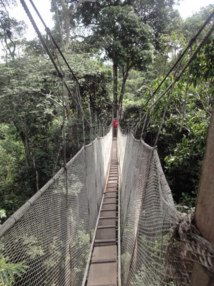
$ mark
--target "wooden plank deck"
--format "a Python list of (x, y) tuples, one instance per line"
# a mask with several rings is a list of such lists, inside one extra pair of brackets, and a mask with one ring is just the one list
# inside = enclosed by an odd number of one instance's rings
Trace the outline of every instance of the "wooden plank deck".
[(118, 259), (117, 255), (118, 251), (118, 171), (117, 148), (117, 143), (115, 139), (113, 141), (110, 168), (109, 175), (107, 179), (106, 190), (104, 194), (103, 202), (101, 208), (100, 215), (93, 248), (86, 285), (89, 286), (118, 286)]

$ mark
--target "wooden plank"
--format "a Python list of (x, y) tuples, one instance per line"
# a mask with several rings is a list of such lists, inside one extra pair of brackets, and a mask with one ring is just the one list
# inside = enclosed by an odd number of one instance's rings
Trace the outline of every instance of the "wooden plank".
[(115, 227), (111, 228), (101, 228), (97, 229), (95, 240), (95, 242), (98, 240), (106, 240), (111, 239), (115, 240), (116, 238), (116, 231)]
[(107, 210), (116, 210), (117, 209), (117, 205), (115, 204), (109, 203), (105, 203), (107, 204), (103, 204), (102, 209), (102, 211)]
[(105, 246), (95, 247), (93, 252), (92, 259), (92, 263), (97, 263), (99, 261), (105, 261), (110, 260), (116, 262), (117, 258), (117, 249), (116, 245), (112, 246)]
[(98, 227), (105, 226), (113, 225), (116, 226), (116, 218), (106, 218), (104, 219), (100, 218), (99, 220)]
[(117, 225), (114, 224), (110, 225), (98, 226), (98, 229), (111, 228), (116, 228), (116, 226)]
[(113, 191), (115, 192), (106, 192), (104, 195), (104, 199), (109, 198), (117, 198), (117, 192)]
[(116, 211), (114, 210), (112, 211), (101, 211), (101, 212), (100, 216), (103, 217), (109, 218), (110, 217), (116, 217)]
[(98, 225), (95, 236), (93, 254), (92, 252), (90, 268), (88, 274), (87, 286), (117, 286), (117, 281), (118, 277), (117, 256), (118, 252), (117, 245), (117, 241), (118, 225), (117, 221), (118, 189), (118, 168), (116, 148), (116, 142), (113, 142), (112, 155), (110, 171), (102, 203)]
[(103, 204), (111, 203), (116, 204), (117, 203), (117, 199), (116, 196), (114, 197), (104, 197)]
[(113, 263), (107, 263), (95, 264), (91, 264), (89, 272), (88, 283), (87, 285), (90, 286), (101, 286), (112, 285), (116, 286), (117, 284), (117, 263), (115, 262)]
[(117, 193), (118, 189), (117, 191), (117, 188), (107, 188), (106, 193)]

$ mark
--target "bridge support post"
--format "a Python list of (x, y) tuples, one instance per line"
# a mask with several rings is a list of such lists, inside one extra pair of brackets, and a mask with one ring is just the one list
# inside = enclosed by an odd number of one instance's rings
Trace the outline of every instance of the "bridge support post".
[[(206, 150), (202, 168), (199, 190), (197, 201), (195, 216), (195, 221), (196, 225), (200, 232), (203, 237), (213, 244), (214, 244), (214, 191), (214, 104), (212, 114), (208, 135)], [(208, 272), (199, 264), (195, 263), (191, 279), (191, 286), (214, 286), (214, 278), (210, 277)]]

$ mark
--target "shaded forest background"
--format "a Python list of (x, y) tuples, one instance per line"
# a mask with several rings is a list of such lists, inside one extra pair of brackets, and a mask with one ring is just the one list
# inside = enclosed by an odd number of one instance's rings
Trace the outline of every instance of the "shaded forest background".
[[(15, 211), (40, 188), (44, 185), (63, 164), (63, 149), (66, 144), (66, 159), (69, 160), (83, 145), (88, 143), (97, 136), (102, 136), (112, 120), (112, 107), (118, 107), (122, 127), (128, 131), (132, 130), (137, 138), (142, 138), (153, 146), (168, 98), (167, 96), (163, 97), (158, 104), (147, 113), (145, 104), (164, 76), (202, 24), (214, 9), (214, 5), (207, 6), (198, 13), (184, 20), (174, 8), (175, 0), (135, 0), (131, 1), (107, 0), (95, 1), (51, 0), (51, 8), (54, 15), (54, 26), (52, 33), (70, 65), (77, 81), (74, 78), (60, 58), (56, 49), (52, 44), (49, 36), (44, 36), (45, 41), (61, 70), (71, 92), (67, 93), (63, 87), (62, 83), (38, 39), (27, 41), (24, 36), (26, 27), (24, 23), (11, 18), (8, 11), (15, 5), (15, 1), (0, 1), (0, 38), (2, 53), (0, 68), (0, 216), (2, 222)], [(204, 153), (214, 91), (214, 37), (212, 33), (196, 58), (183, 76), (170, 92), (171, 99), (159, 140), (158, 147), (165, 173), (177, 203), (189, 209), (194, 207), (199, 180), (201, 164)], [(182, 62), (164, 83), (152, 102), (161, 94), (183, 67), (195, 49), (195, 44), (190, 51), (186, 54)], [(66, 113), (65, 127), (67, 140), (63, 141), (64, 109)], [(200, 42), (207, 30), (208, 26), (197, 39), (196, 44)], [(147, 119), (144, 126), (145, 115)]]

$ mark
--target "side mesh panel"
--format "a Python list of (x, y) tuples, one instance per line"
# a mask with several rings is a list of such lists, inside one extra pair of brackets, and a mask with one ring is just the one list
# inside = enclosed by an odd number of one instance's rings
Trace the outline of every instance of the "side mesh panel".
[(170, 227), (176, 223), (178, 214), (175, 208), (170, 190), (162, 170), (157, 151), (141, 141), (136, 139), (130, 134), (124, 135), (120, 129), (118, 131), (118, 154), (120, 163), (121, 179), (121, 219), (122, 255), (121, 259), (122, 267), (122, 285), (144, 286), (179, 285), (185, 284), (173, 284), (173, 278), (167, 272), (167, 248), (170, 232)]
[(38, 286), (46, 285), (50, 286), (75, 285), (81, 285), (85, 269), (88, 254), (90, 247), (90, 240), (94, 230), (101, 199), (110, 157), (112, 137), (111, 129), (106, 136), (97, 139), (89, 145), (82, 148), (79, 152), (67, 165), (67, 182), (65, 171), (61, 169), (59, 173), (29, 201), (10, 218), (5, 223), (0, 230), (0, 243), (3, 248), (3, 252), (4, 256), (9, 258), (9, 261), (14, 263), (21, 262), (27, 266), (27, 270), (20, 278), (16, 278), (15, 285)]

